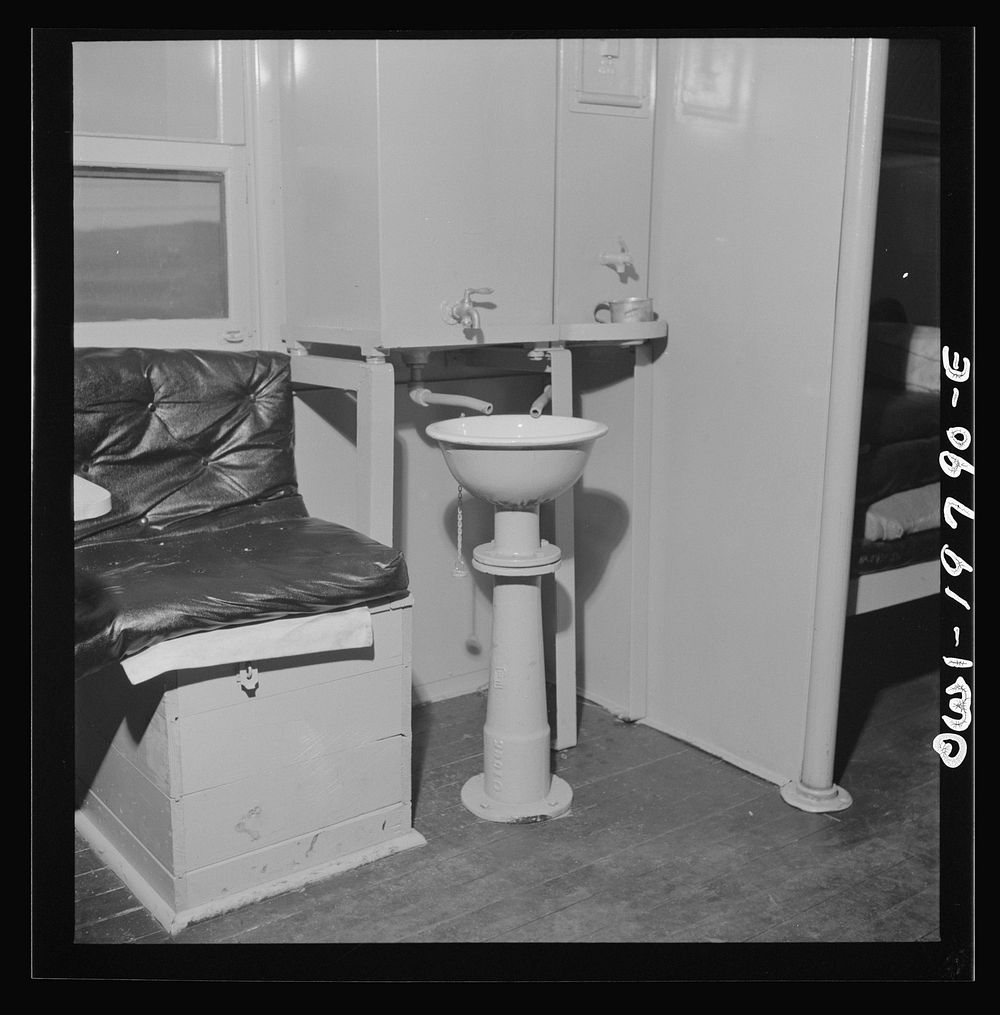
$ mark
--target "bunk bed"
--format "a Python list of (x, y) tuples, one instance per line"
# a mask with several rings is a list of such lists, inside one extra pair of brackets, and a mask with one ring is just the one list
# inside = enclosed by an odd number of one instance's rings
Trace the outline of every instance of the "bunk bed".
[[(861, 427), (850, 589), (848, 614), (865, 613), (939, 593), (940, 507), (940, 330), (937, 326), (917, 325), (901, 320), (874, 320), (870, 323)], [(891, 316), (901, 317), (897, 304)]]
[(868, 341), (860, 439), (849, 613), (866, 613), (939, 593), (940, 587), (941, 512), (940, 489), (941, 416), (940, 409), (941, 340), (940, 327), (941, 266), (940, 49), (934, 39), (892, 39), (889, 52)]

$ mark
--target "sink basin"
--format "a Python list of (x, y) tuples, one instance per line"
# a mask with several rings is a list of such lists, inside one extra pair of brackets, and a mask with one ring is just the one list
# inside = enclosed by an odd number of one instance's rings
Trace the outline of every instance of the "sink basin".
[(425, 429), (429, 437), (438, 443), (450, 471), (457, 481), (471, 493), (503, 510), (525, 510), (554, 499), (571, 487), (581, 476), (594, 442), (608, 432), (607, 425), (582, 418), (555, 416), (494, 415), (463, 417), (433, 423)]

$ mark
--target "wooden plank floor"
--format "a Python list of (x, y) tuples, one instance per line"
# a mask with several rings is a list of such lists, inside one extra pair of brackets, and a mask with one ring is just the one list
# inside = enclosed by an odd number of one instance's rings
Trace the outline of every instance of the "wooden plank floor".
[(414, 822), (428, 844), (185, 929), (172, 941), (78, 837), (76, 849), (76, 939), (77, 943), (224, 944), (348, 943), (931, 942), (939, 940), (939, 758), (929, 746), (941, 719), (936, 614), (903, 606), (887, 621), (878, 615), (851, 619), (846, 655), (837, 780), (853, 794), (854, 806), (836, 814), (808, 814), (786, 806), (773, 785), (642, 724), (626, 724), (595, 705), (580, 703), (580, 745), (553, 755), (554, 769), (574, 787), (573, 810), (561, 819), (530, 825), (497, 824), (476, 819), (458, 800), (463, 781), (481, 770), (485, 696), (475, 694), (419, 707), (414, 714)]

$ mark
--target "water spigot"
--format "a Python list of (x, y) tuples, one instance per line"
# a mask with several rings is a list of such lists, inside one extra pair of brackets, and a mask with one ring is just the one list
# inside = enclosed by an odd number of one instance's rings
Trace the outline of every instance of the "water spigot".
[(445, 321), (450, 324), (461, 324), (464, 329), (479, 330), (480, 326), (479, 314), (472, 300), (472, 295), (487, 295), (493, 293), (493, 288), (469, 288), (465, 289), (462, 299), (454, 304), (443, 303), (442, 308)]
[(633, 264), (632, 257), (623, 239), (619, 238), (620, 251), (615, 254), (602, 253), (600, 257), (600, 263), (607, 266), (611, 266), (619, 275), (624, 275)]

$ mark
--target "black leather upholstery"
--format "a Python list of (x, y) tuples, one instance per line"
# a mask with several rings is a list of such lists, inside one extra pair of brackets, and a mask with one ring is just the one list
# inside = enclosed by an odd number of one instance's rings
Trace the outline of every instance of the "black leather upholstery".
[(186, 350), (76, 349), (74, 433), (75, 472), (112, 492), (112, 513), (77, 526), (77, 540), (142, 537), (179, 527), (202, 527), (239, 508), (264, 505), (296, 496), (292, 397), (288, 357), (274, 353), (247, 354)]
[(296, 486), (292, 397), (288, 357), (280, 354), (121, 349), (76, 349), (75, 448), (76, 471), (112, 492), (111, 513), (76, 525), (77, 611), (77, 677), (168, 639), (204, 630), (329, 611), (407, 592), (408, 577), (402, 554), (342, 525), (309, 517)]

